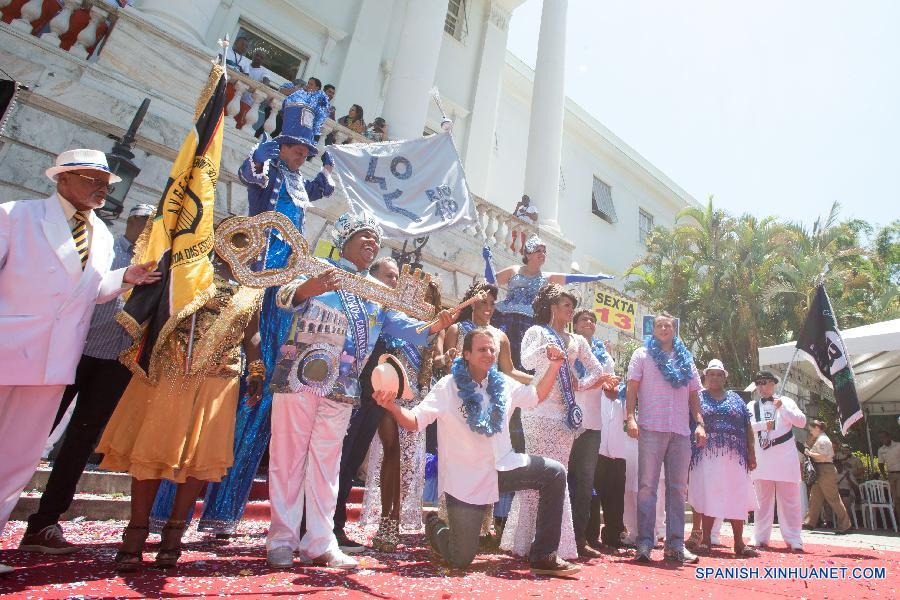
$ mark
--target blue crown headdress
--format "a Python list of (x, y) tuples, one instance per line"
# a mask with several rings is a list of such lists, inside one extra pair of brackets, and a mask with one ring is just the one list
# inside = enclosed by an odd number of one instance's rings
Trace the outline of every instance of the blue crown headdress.
[(380, 244), (383, 234), (383, 230), (375, 218), (366, 212), (355, 214), (350, 212), (346, 212), (337, 219), (333, 227), (332, 236), (338, 249), (342, 250), (345, 243), (356, 233), (363, 230), (371, 231), (377, 235)]
[(315, 156), (318, 151), (315, 145), (315, 136), (320, 134), (322, 125), (328, 114), (328, 102), (327, 98), (322, 91), (312, 93), (304, 90), (298, 90), (285, 99), (282, 106), (282, 131), (274, 140), (280, 143), (303, 143), (309, 148), (309, 156)]

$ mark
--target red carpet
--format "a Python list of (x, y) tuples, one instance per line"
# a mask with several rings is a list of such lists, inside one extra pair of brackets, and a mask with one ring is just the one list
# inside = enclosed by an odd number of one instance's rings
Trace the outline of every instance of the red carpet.
[[(712, 556), (703, 558), (700, 566), (735, 567), (789, 567), (848, 567), (885, 567), (887, 575), (885, 580), (750, 580), (698, 581), (694, 567), (679, 568), (660, 562), (639, 566), (627, 555), (608, 555), (585, 564), (582, 572), (570, 581), (532, 577), (525, 562), (502, 554), (480, 556), (469, 572), (449, 570), (430, 562), (430, 551), (422, 547), (423, 536), (408, 536), (403, 540), (411, 546), (395, 555), (375, 553), (362, 555), (362, 569), (349, 573), (297, 565), (290, 571), (273, 571), (265, 565), (263, 537), (268, 524), (260, 522), (243, 523), (240, 536), (222, 544), (190, 530), (182, 566), (177, 571), (163, 572), (148, 566), (136, 574), (120, 577), (112, 569), (111, 562), (124, 522), (86, 522), (62, 524), (68, 539), (86, 548), (77, 554), (54, 557), (15, 551), (24, 523), (10, 522), (0, 540), (0, 561), (18, 568), (14, 573), (0, 577), (0, 596), (26, 598), (150, 598), (214, 597), (247, 598), (313, 596), (325, 598), (398, 598), (435, 599), (496, 598), (523, 600), (530, 597), (563, 598), (603, 597), (630, 600), (649, 598), (727, 598), (731, 600), (766, 597), (824, 599), (828, 598), (881, 599), (897, 597), (899, 553), (857, 548), (808, 546), (805, 554), (790, 554), (779, 549), (764, 551), (759, 558), (736, 560), (723, 548), (714, 548)], [(157, 537), (152, 535), (144, 560), (152, 560)], [(362, 530), (350, 528), (350, 535), (362, 540)], [(662, 550), (655, 550), (654, 558), (661, 559)]]

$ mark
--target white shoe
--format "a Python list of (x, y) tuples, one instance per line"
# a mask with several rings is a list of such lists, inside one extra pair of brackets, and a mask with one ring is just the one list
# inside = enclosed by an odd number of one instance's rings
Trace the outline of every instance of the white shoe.
[(267, 562), (270, 567), (277, 568), (290, 568), (293, 566), (294, 552), (289, 546), (281, 546), (267, 551)]
[(802, 544), (790, 544), (789, 546), (792, 552), (804, 553), (804, 549)]
[(347, 555), (339, 549), (335, 549), (327, 551), (318, 557), (312, 560), (311, 564), (315, 566), (322, 566), (331, 568), (348, 569), (356, 569), (359, 565), (357, 560)]
[(14, 571), (13, 567), (0, 563), (0, 575), (6, 574), (10, 573)]

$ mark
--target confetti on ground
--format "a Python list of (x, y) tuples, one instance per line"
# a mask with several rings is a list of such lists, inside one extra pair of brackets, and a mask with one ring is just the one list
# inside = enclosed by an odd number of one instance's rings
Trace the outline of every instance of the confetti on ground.
[[(362, 556), (362, 569), (352, 572), (304, 566), (298, 560), (292, 570), (276, 571), (266, 566), (264, 544), (267, 522), (245, 522), (230, 540), (216, 540), (191, 528), (186, 535), (184, 555), (178, 569), (163, 571), (150, 567), (159, 539), (152, 534), (144, 553), (145, 566), (137, 573), (118, 576), (111, 565), (124, 523), (120, 521), (87, 521), (62, 523), (67, 539), (83, 548), (78, 554), (49, 556), (15, 551), (25, 523), (11, 521), (0, 538), (0, 562), (16, 567), (12, 574), (0, 577), (0, 596), (18, 598), (174, 598), (204, 596), (243, 598), (296, 597), (447, 600), (491, 599), (518, 600), (529, 597), (562, 598), (614, 597), (630, 598), (727, 598), (731, 600), (770, 598), (852, 598), (856, 600), (896, 597), (900, 553), (863, 547), (808, 545), (806, 554), (793, 554), (778, 548), (764, 551), (758, 559), (734, 559), (727, 547), (716, 547), (700, 564), (704, 567), (815, 567), (886, 567), (887, 578), (883, 580), (697, 580), (695, 567), (678, 567), (658, 561), (649, 566), (636, 564), (631, 553), (606, 553), (602, 558), (582, 563), (583, 571), (575, 577), (563, 580), (532, 576), (526, 561), (502, 554), (482, 554), (469, 571), (454, 570), (432, 562), (432, 555), (421, 535), (402, 536), (406, 548), (395, 554), (370, 552)], [(347, 532), (357, 540), (367, 540), (373, 534), (351, 523)], [(656, 549), (654, 557), (660, 559), (663, 551)]]

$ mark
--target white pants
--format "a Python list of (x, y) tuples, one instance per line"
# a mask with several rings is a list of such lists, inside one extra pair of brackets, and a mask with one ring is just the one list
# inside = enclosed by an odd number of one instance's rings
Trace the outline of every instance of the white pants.
[(0, 531), (1, 533), (23, 490), (33, 475), (39, 463), (66, 385), (20, 386), (0, 386)]
[(756, 493), (759, 507), (755, 512), (753, 545), (763, 545), (768, 544), (770, 538), (774, 516), (776, 499), (780, 531), (783, 539), (788, 546), (802, 546), (801, 527), (804, 514), (801, 507), (801, 491), (799, 482), (793, 482), (762, 480), (754, 480), (754, 486)]
[[(271, 522), (267, 539), (267, 549), (287, 546), (300, 552), (301, 559), (310, 560), (338, 547), (333, 531), (333, 518), (336, 506), (342, 445), (352, 411), (352, 405), (332, 401), (307, 392), (288, 394), (277, 393), (273, 395), (271, 421), (272, 434), (269, 450), (269, 494), (271, 506)], [(301, 541), (299, 530), (305, 507), (306, 532)]]

